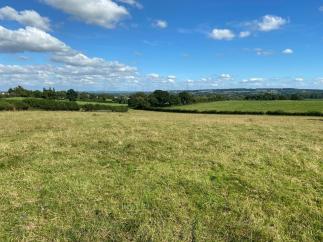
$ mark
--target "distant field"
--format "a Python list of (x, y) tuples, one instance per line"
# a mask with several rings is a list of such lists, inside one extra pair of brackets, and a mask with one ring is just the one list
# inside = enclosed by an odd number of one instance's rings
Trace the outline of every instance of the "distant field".
[(98, 104), (102, 105), (115, 106), (126, 106), (128, 105), (116, 103), (110, 102), (91, 102), (81, 101), (77, 101), (77, 103), (81, 105), (88, 104)]
[(244, 111), (248, 112), (264, 111), (262, 112), (271, 111), (276, 111), (278, 110), (288, 112), (319, 112), (323, 113), (323, 100), (306, 100), (302, 101), (225, 101), (206, 103), (201, 103), (190, 105), (181, 106), (177, 106), (171, 107), (171, 109), (188, 110), (209, 111), (213, 110), (220, 111)]
[(236, 116), (162, 113), (139, 111), (124, 113), (34, 112), (2, 112), (0, 116), (0, 241), (322, 241), (323, 199), (323, 118), (307, 117)]
[[(23, 100), (27, 98), (23, 97), (10, 97), (8, 98), (4, 98), (0, 99), (1, 100)], [(41, 99), (39, 98), (34, 98), (37, 99)]]

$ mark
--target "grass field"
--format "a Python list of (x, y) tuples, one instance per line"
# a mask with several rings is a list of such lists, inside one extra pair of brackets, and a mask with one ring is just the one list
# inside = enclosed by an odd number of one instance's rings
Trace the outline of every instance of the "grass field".
[(220, 111), (237, 111), (254, 112), (261, 111), (265, 112), (270, 111), (276, 111), (278, 110), (292, 113), (313, 112), (319, 112), (323, 113), (323, 100), (315, 100), (293, 101), (244, 101), (238, 100), (240, 101), (223, 101), (207, 103), (201, 103), (189, 105), (181, 106), (175, 106), (170, 109), (190, 110), (207, 111), (213, 110)]
[(121, 113), (35, 112), (2, 112), (0, 116), (0, 241), (322, 241), (323, 197), (323, 119), (303, 117), (236, 116), (175, 114), (135, 111)]
[(97, 104), (101, 105), (116, 106), (126, 106), (128, 105), (116, 103), (110, 102), (90, 102), (82, 101), (78, 101), (76, 102), (80, 105), (89, 104)]

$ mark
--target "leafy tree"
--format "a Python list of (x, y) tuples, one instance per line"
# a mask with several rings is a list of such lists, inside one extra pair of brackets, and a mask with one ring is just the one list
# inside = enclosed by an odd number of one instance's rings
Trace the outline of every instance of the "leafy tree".
[(56, 99), (56, 92), (54, 88), (48, 88), (50, 89), (43, 88), (43, 93), (42, 97), (45, 99)]
[(150, 104), (148, 100), (148, 96), (144, 93), (143, 92), (139, 92), (139, 93), (134, 94), (130, 96), (128, 103), (129, 107), (136, 109), (142, 109), (150, 107)]
[(71, 89), (69, 90), (68, 90), (66, 94), (66, 98), (71, 101), (76, 101), (78, 96), (78, 94), (75, 90)]
[(10, 96), (23, 97), (31, 97), (32, 95), (32, 91), (30, 91), (26, 89), (21, 86), (18, 86), (12, 89), (11, 87), (8, 91), (8, 92)]
[(187, 92), (181, 92), (180, 94), (179, 92), (179, 97), (181, 101), (181, 104), (186, 105), (194, 103), (194, 97), (191, 93)]
[(150, 104), (155, 107), (162, 107), (169, 106), (170, 104), (170, 95), (167, 91), (157, 90), (156, 90), (149, 96)]
[(181, 104), (181, 100), (179, 96), (180, 95), (175, 94), (171, 94), (169, 100), (170, 98), (170, 105), (179, 105)]

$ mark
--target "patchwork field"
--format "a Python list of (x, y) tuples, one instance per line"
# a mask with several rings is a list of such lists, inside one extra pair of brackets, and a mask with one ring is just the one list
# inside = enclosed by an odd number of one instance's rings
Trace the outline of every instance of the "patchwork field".
[(281, 111), (292, 113), (318, 112), (323, 113), (323, 100), (315, 100), (293, 101), (284, 100), (278, 101), (244, 101), (238, 100), (240, 101), (223, 101), (207, 103), (199, 103), (190, 105), (170, 107), (172, 109), (187, 110), (210, 111), (214, 110), (219, 111), (231, 111), (254, 112)]
[(195, 241), (322, 241), (323, 193), (323, 118), (299, 117), (236, 116), (161, 113), (138, 111), (123, 113), (35, 112), (0, 112), (0, 241)]

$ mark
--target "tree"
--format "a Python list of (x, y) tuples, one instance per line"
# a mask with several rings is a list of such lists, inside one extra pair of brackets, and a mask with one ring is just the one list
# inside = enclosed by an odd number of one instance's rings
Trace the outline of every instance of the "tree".
[(179, 97), (181, 101), (181, 104), (185, 105), (192, 104), (194, 101), (194, 97), (191, 93), (187, 92), (181, 92), (180, 94), (179, 92)]
[(54, 88), (48, 88), (50, 89), (43, 88), (43, 98), (46, 99), (56, 99), (56, 92)]
[(134, 94), (129, 97), (129, 102), (128, 100), (129, 107), (136, 109), (144, 109), (150, 107), (150, 104), (148, 100), (148, 96), (144, 93), (143, 92), (139, 92), (139, 93)]
[(167, 91), (157, 90), (153, 92), (149, 97), (150, 104), (155, 107), (162, 107), (169, 106), (170, 104), (170, 95)]
[(67, 91), (66, 96), (68, 100), (72, 101), (76, 101), (78, 96), (78, 94), (75, 90), (71, 89)]
[(23, 97), (31, 97), (32, 95), (32, 91), (30, 91), (26, 89), (25, 90), (22, 86), (18, 86), (12, 89), (11, 87), (8, 91), (8, 92), (10, 96)]
[(180, 105), (181, 103), (181, 101), (179, 95), (175, 94), (171, 94), (170, 97), (170, 103), (171, 107), (173, 105)]

